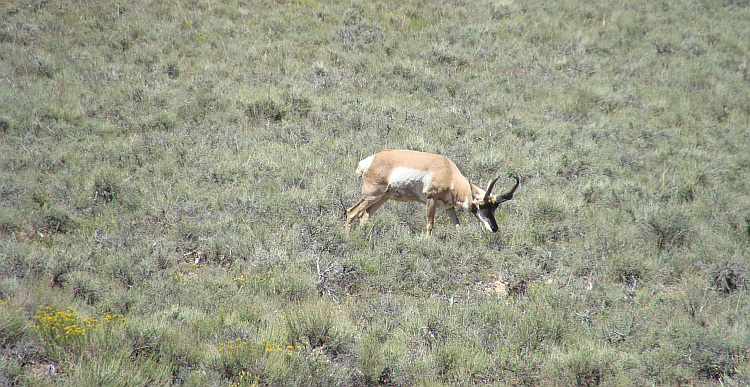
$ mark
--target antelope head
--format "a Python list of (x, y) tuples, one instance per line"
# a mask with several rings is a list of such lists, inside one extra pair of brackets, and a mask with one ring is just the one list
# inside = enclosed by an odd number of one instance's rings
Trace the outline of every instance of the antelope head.
[(484, 194), (475, 195), (473, 205), (470, 209), (471, 211), (489, 231), (493, 232), (493, 233), (498, 231), (498, 227), (494, 215), (495, 212), (503, 202), (511, 200), (515, 191), (518, 187), (520, 183), (519, 179), (514, 174), (510, 174), (509, 177), (515, 180), (515, 185), (507, 192), (498, 196), (492, 195), (492, 191), (496, 182), (500, 178), (499, 176), (489, 182), (488, 187)]

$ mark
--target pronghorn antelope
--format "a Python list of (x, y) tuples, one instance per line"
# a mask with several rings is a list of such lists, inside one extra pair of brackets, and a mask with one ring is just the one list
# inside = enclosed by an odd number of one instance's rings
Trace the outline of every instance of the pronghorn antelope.
[(427, 233), (430, 234), (433, 228), (435, 212), (438, 208), (445, 209), (453, 224), (459, 227), (459, 222), (454, 206), (460, 206), (474, 214), (489, 231), (497, 232), (498, 228), (494, 215), (495, 210), (504, 202), (512, 199), (513, 195), (519, 184), (519, 180), (514, 174), (509, 175), (515, 180), (515, 185), (506, 193), (499, 196), (491, 195), (492, 190), (499, 177), (490, 181), (485, 191), (464, 177), (453, 162), (445, 156), (408, 150), (385, 150), (359, 161), (357, 170), (362, 186), (362, 195), (357, 203), (346, 211), (345, 232), (348, 238), (354, 218), (360, 217), (360, 224), (364, 223), (377, 209), (390, 199), (401, 201), (418, 201), (427, 205)]

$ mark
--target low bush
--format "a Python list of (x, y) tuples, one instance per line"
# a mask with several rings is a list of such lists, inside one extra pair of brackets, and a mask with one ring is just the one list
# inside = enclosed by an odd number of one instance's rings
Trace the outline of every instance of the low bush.
[(730, 294), (736, 291), (747, 291), (750, 287), (750, 269), (747, 262), (742, 258), (736, 256), (723, 263), (719, 263), (715, 265), (711, 273), (711, 278), (714, 289), (725, 294)]
[(0, 338), (1, 336), (0, 347), (9, 348), (16, 346), (19, 340), (27, 334), (28, 327), (28, 323), (22, 311), (15, 308), (6, 300), (0, 299)]
[[(750, 10), (744, 2), (574, 2), (384, 2), (295, 0), (250, 2), (36, 1), (0, 2), (0, 322), (0, 385), (265, 385), (269, 386), (624, 385), (747, 385), (750, 366), (748, 353), (750, 205), (748, 192), (750, 89), (743, 36)], [(470, 212), (458, 207), (459, 229), (439, 210), (433, 235), (425, 236), (425, 205), (389, 202), (347, 239), (343, 232), (344, 212), (360, 198), (357, 162), (385, 148), (406, 148), (448, 155), (473, 183), (484, 188), (488, 179), (514, 172), (522, 179), (514, 198), (496, 211), (499, 233), (486, 232)]]
[(678, 248), (689, 242), (692, 230), (691, 223), (686, 215), (678, 211), (672, 211), (663, 213), (661, 212), (650, 215), (643, 224), (644, 236), (654, 242), (659, 250)]

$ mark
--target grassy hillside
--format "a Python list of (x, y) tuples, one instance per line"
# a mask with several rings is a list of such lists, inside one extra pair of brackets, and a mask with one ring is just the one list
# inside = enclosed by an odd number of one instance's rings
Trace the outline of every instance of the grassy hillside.
[[(370, 386), (511, 385), (549, 386), (750, 385), (750, 55), (750, 4), (746, 1), (425, 1), (13, 0), (0, 2), (0, 385)], [(514, 199), (497, 211), (500, 233), (490, 234), (465, 212), (458, 215), (465, 227), (455, 230), (440, 211), (432, 237), (424, 236), (424, 207), (391, 202), (347, 240), (343, 236), (343, 208), (357, 202), (360, 187), (353, 170), (360, 159), (385, 148), (405, 148), (447, 154), (475, 184), (515, 171), (522, 181)]]

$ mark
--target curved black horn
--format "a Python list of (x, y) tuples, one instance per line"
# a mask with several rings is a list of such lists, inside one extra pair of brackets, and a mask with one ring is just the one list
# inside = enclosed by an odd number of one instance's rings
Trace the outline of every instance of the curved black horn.
[(515, 180), (515, 184), (511, 190), (497, 198), (501, 200), (501, 202), (507, 201), (512, 199), (515, 191), (518, 187), (520, 183), (520, 182), (519, 178), (512, 173), (508, 176)]
[(498, 177), (490, 181), (490, 182), (484, 196), (484, 201), (487, 202), (491, 199), (491, 193), (496, 182), (500, 177), (499, 175)]

